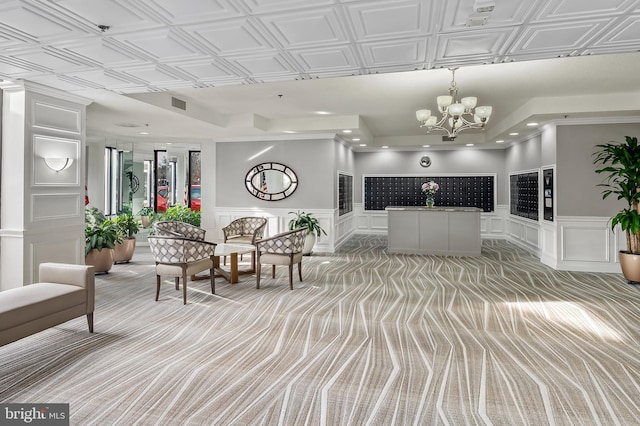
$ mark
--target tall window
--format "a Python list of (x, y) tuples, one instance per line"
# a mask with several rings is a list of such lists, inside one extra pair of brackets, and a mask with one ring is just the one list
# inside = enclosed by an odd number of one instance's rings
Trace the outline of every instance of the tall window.
[(186, 205), (190, 207), (193, 210), (200, 210), (201, 186), (201, 182), (200, 151), (189, 151), (188, 180), (188, 184)]
[(154, 177), (153, 173), (154, 169), (152, 160), (144, 160), (143, 166), (144, 174), (144, 193), (145, 195), (143, 203), (143, 207), (150, 207), (154, 206), (154, 201), (155, 199), (153, 190), (154, 186)]
[(116, 148), (106, 147), (104, 156), (105, 162), (104, 168), (105, 172), (105, 215), (115, 215), (121, 207), (122, 200), (121, 199), (121, 163), (122, 157)]
[(166, 150), (156, 150), (154, 153), (154, 163), (155, 167), (154, 171), (155, 179), (155, 191), (154, 210), (157, 212), (165, 212), (175, 198), (174, 190), (175, 186), (175, 166), (170, 163)]

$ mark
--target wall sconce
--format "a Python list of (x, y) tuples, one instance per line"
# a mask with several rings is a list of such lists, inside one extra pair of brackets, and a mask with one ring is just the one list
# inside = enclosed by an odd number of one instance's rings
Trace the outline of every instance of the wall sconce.
[(59, 172), (66, 169), (71, 166), (73, 162), (73, 158), (52, 157), (48, 158), (44, 158), (45, 165), (55, 172)]

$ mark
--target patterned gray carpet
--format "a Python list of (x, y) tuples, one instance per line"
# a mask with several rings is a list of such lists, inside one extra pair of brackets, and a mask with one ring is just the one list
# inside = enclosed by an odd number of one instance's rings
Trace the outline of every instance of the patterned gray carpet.
[(70, 402), (72, 425), (184, 425), (468, 425), (637, 425), (640, 421), (640, 288), (626, 283), (620, 274), (569, 273), (550, 270), (525, 252), (503, 241), (484, 241), (482, 258), (457, 258), (387, 255), (384, 238), (357, 236), (335, 254), (304, 257), (302, 284), (295, 279), (293, 292), (288, 287), (286, 268), (279, 269), (275, 281), (264, 273), (260, 291), (255, 289), (255, 277), (243, 275), (240, 283), (231, 285), (217, 278), (217, 295), (211, 295), (207, 281), (190, 282), (186, 307), (171, 280), (164, 281), (159, 301), (155, 303), (155, 275), (148, 249), (139, 247), (131, 265), (115, 265), (108, 275), (97, 275), (95, 335), (88, 334), (84, 317), (0, 348), (0, 402)]

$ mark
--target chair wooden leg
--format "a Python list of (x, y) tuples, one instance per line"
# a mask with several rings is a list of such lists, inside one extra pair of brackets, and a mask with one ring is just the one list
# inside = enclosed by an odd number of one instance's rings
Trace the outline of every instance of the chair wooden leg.
[(257, 263), (256, 270), (256, 288), (259, 289), (260, 287), (260, 279), (261, 269), (261, 265), (258, 261)]
[(161, 279), (160, 275), (157, 275), (157, 283), (156, 296), (155, 301), (158, 301), (159, 297), (161, 281)]
[(257, 250), (255, 253), (256, 253), (255, 267), (256, 277), (256, 288), (259, 289), (260, 287), (261, 268), (260, 255), (260, 251)]
[(183, 275), (182, 273), (183, 279), (183, 304), (186, 305), (187, 301), (187, 277), (186, 268), (187, 267), (183, 266)]
[(302, 281), (302, 275), (301, 266), (301, 262), (298, 263), (299, 280)]
[(210, 270), (211, 289), (213, 295), (214, 293), (215, 295), (215, 282), (214, 273), (214, 269), (213, 266)]
[(289, 270), (289, 279), (290, 289), (293, 290), (293, 264), (289, 264), (288, 268)]
[(175, 286), (176, 290), (179, 290), (179, 277), (175, 277)]
[(272, 278), (275, 279), (276, 265), (272, 265)]

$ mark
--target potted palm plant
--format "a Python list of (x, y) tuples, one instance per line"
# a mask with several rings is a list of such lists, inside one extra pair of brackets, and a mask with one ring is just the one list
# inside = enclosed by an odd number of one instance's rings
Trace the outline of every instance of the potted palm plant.
[(594, 172), (605, 175), (604, 181), (597, 186), (603, 187), (602, 194), (603, 199), (613, 195), (619, 200), (624, 200), (625, 204), (624, 208), (611, 218), (611, 228), (615, 233), (615, 229), (618, 224), (626, 236), (626, 250), (619, 250), (619, 259), (624, 277), (630, 282), (640, 282), (640, 214), (638, 208), (638, 203), (640, 199), (640, 146), (636, 137), (625, 136), (625, 143), (612, 141), (606, 144), (595, 145), (597, 149), (594, 153), (594, 164), (603, 166)]
[(121, 242), (115, 244), (114, 253), (114, 263), (128, 263), (132, 258), (135, 250), (136, 242), (135, 235), (139, 232), (140, 224), (138, 220), (129, 212), (123, 212), (112, 220), (114, 224)]
[(296, 216), (289, 221), (289, 230), (305, 227), (307, 228), (307, 235), (305, 239), (305, 243), (303, 249), (303, 255), (310, 255), (317, 239), (320, 238), (321, 234), (328, 235), (321, 227), (317, 218), (313, 217), (311, 213), (307, 213), (299, 211), (295, 212), (289, 212), (289, 214), (293, 214)]

